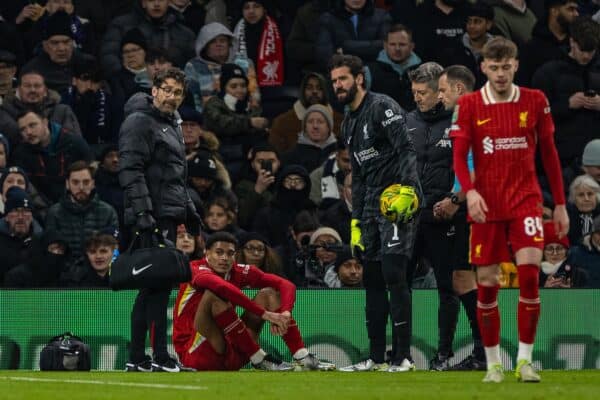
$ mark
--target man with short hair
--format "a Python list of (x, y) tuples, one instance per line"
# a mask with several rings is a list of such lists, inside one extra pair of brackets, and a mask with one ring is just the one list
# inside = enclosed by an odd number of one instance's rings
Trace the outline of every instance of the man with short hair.
[(412, 70), (421, 63), (421, 59), (414, 51), (415, 45), (413, 39), (412, 31), (403, 25), (396, 24), (391, 26), (384, 39), (383, 44), (383, 48), (380, 52), (376, 60), (368, 64), (365, 70), (366, 72), (367, 87), (371, 90), (375, 92), (386, 94), (396, 100), (403, 109), (411, 112), (415, 107), (410, 88), (410, 81), (408, 78), (408, 71)]
[[(500, 350), (500, 317), (497, 300), (499, 287), (500, 263), (511, 261), (513, 253), (516, 260), (519, 282), (518, 324), (519, 342), (515, 375), (521, 382), (540, 382), (540, 377), (533, 367), (532, 353), (540, 310), (540, 303), (538, 279), (543, 247), (542, 204), (543, 200), (535, 169), (535, 155), (538, 147), (556, 206), (552, 217), (559, 237), (566, 235), (569, 228), (560, 164), (554, 143), (554, 127), (547, 98), (539, 91), (513, 85), (514, 76), (518, 67), (516, 44), (498, 36), (484, 45), (482, 70), (489, 80), (479, 91), (465, 95), (458, 99), (450, 135), (453, 141), (454, 169), (463, 191), (466, 195), (469, 216), (474, 223), (471, 225), (470, 260), (477, 268), (478, 291), (477, 314), (486, 356), (488, 371), (483, 381), (498, 383), (504, 379)], [(475, 180), (472, 180), (467, 161), (469, 150), (473, 152)]]
[[(238, 370), (250, 361), (255, 369), (270, 371), (311, 370), (334, 370), (336, 365), (320, 360), (308, 351), (304, 344), (299, 328), (292, 316), (296, 288), (293, 283), (276, 275), (263, 272), (255, 266), (236, 264), (235, 259), (238, 243), (234, 236), (225, 232), (217, 232), (206, 240), (206, 256), (201, 260), (191, 262), (192, 278), (190, 282), (181, 284), (173, 312), (173, 343), (183, 365), (199, 370)], [(294, 364), (281, 361), (266, 353), (257, 343), (265, 320), (271, 323), (270, 330), (273, 335), (281, 336), (293, 356)], [(253, 299), (248, 298), (241, 290), (243, 288), (261, 289)], [(235, 310), (236, 305), (247, 311), (239, 318)]]
[(83, 138), (70, 133), (54, 122), (49, 122), (48, 118), (39, 111), (26, 111), (17, 116), (17, 123), (22, 135), (22, 142), (17, 145), (11, 156), (11, 163), (22, 167), (28, 174), (30, 180), (38, 190), (52, 203), (59, 201), (64, 192), (64, 183), (67, 172), (67, 166), (78, 160), (91, 162), (93, 158), (92, 153)]
[(117, 214), (113, 207), (101, 200), (95, 192), (95, 183), (92, 169), (86, 161), (77, 161), (69, 166), (65, 182), (66, 192), (59, 202), (49, 208), (45, 223), (46, 229), (58, 232), (68, 245), (70, 249), (69, 262), (77, 261), (84, 253), (83, 242), (92, 232), (101, 230), (110, 227), (118, 227), (118, 221)]
[(81, 135), (81, 129), (77, 117), (71, 108), (65, 104), (59, 104), (61, 99), (59, 94), (53, 90), (49, 90), (46, 85), (42, 73), (34, 70), (20, 72), (16, 92), (16, 96), (5, 98), (0, 108), (0, 131), (8, 136), (12, 144), (15, 145), (21, 141), (21, 135), (16, 120), (18, 115), (28, 109), (38, 109), (42, 110), (49, 120), (60, 125), (66, 130), (76, 135)]

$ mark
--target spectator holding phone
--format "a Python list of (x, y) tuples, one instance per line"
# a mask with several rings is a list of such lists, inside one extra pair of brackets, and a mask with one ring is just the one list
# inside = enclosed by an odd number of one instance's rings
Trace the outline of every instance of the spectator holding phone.
[(546, 222), (544, 225), (544, 236), (545, 242), (543, 252), (543, 260), (541, 264), (539, 283), (540, 287), (551, 288), (565, 288), (584, 287), (586, 280), (586, 273), (580, 268), (576, 266), (568, 259), (569, 244), (569, 239), (565, 236), (560, 238), (556, 233), (553, 222)]

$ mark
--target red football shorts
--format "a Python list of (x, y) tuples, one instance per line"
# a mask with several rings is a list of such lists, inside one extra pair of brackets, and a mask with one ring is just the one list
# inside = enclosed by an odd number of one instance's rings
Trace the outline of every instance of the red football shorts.
[[(218, 354), (207, 340), (204, 340), (198, 347), (191, 352), (185, 351), (179, 355), (181, 362), (184, 366), (194, 368), (200, 371), (214, 370), (235, 371), (239, 370), (250, 361), (246, 356), (237, 352), (226, 339), (226, 348), (224, 354)], [(187, 347), (190, 348), (193, 344), (194, 338), (192, 337)]]
[(542, 221), (541, 212), (540, 215), (532, 215), (520, 217), (510, 220), (481, 223), (474, 223), (471, 225), (470, 248), (470, 262), (475, 265), (484, 266), (513, 261), (513, 254), (523, 248), (531, 247), (543, 250), (544, 244)]

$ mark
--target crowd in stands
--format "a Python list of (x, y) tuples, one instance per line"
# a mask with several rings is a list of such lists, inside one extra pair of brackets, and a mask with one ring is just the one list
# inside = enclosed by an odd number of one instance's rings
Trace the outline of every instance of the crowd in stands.
[[(203, 221), (203, 235), (223, 230), (236, 235), (241, 247), (236, 260), (287, 277), (300, 287), (325, 288), (361, 287), (363, 266), (348, 250), (352, 204), (350, 154), (339, 132), (344, 110), (333, 98), (326, 65), (333, 54), (354, 54), (364, 61), (367, 88), (393, 97), (408, 113), (419, 106), (411, 87), (411, 72), (427, 61), (446, 67), (458, 63), (472, 70), (478, 90), (485, 82), (479, 66), (481, 48), (495, 35), (503, 35), (518, 44), (520, 64), (516, 84), (541, 89), (549, 101), (556, 129), (555, 140), (563, 171), (571, 224), (568, 237), (559, 238), (548, 223), (540, 283), (544, 287), (600, 287), (600, 0), (109, 0), (13, 0), (0, 3), (0, 287), (106, 287), (113, 249), (126, 247), (123, 198), (119, 177), (118, 139), (125, 116), (135, 108), (136, 92), (150, 93), (156, 73), (175, 66), (185, 72), (187, 80), (184, 104), (178, 109), (188, 163), (188, 183), (192, 200)], [(188, 226), (179, 226), (176, 245), (192, 259), (202, 257), (205, 237), (192, 237)], [(435, 287), (425, 258), (416, 270), (415, 287)], [(503, 266), (503, 287), (516, 286), (510, 264)], [(547, 181), (540, 171), (540, 187), (549, 194)], [(548, 220), (553, 206), (550, 199), (544, 204)]]

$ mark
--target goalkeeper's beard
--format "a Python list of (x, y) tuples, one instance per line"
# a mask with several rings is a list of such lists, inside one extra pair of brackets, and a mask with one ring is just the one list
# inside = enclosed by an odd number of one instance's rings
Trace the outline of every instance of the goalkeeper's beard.
[[(349, 90), (339, 89), (336, 90), (336, 97), (338, 98), (338, 102), (342, 105), (347, 105), (353, 102), (358, 92), (358, 88), (356, 82), (355, 82)], [(342, 93), (346, 93), (346, 96), (342, 98), (338, 95)]]

